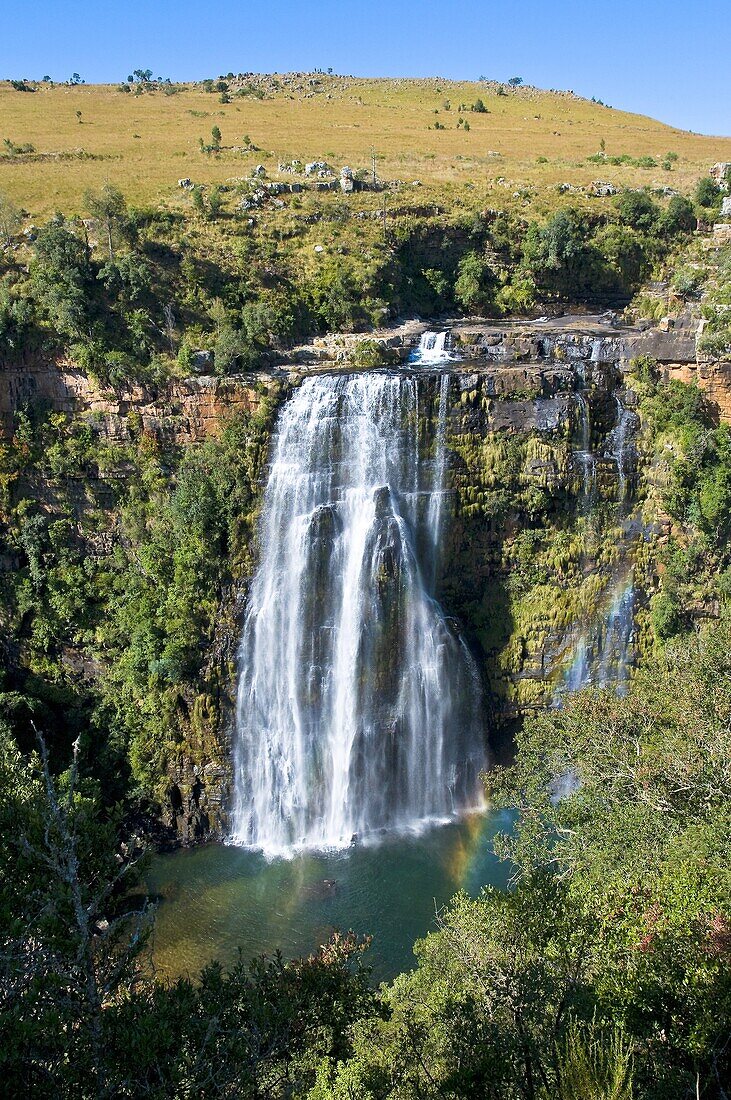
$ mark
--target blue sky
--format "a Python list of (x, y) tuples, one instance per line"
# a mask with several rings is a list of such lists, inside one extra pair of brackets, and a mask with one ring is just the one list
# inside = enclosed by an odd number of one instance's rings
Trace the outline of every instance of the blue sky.
[(198, 79), (229, 71), (283, 71), (333, 67), (336, 72), (357, 75), (436, 76), (459, 79), (524, 77), (525, 81), (545, 88), (564, 88), (698, 132), (731, 135), (731, 91), (729, 87), (729, 0), (615, 0), (601, 5), (591, 0), (495, 0), (421, 3), (410, 0), (202, 0), (24, 0), (6, 14), (0, 44), (0, 77), (51, 77), (62, 81), (76, 71), (89, 82), (121, 80), (134, 68), (153, 68), (154, 74), (175, 79)]

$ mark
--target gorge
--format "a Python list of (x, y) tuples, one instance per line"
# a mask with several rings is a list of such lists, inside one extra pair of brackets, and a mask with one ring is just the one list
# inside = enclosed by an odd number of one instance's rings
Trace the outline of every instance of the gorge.
[[(578, 80), (583, 57), (594, 97), (540, 88), (522, 78), (360, 77), (325, 70), (180, 79), (187, 55), (198, 68), (230, 48), (238, 16), (247, 67), (258, 53), (255, 11), (178, 10), (148, 47), (174, 59), (175, 81), (145, 68), (111, 71), (101, 20), (60, 10), (59, 34), (6, 34), (16, 76), (0, 88), (0, 580), (0, 1072), (6, 1092), (29, 1100), (220, 1097), (256, 1100), (728, 1100), (731, 1051), (731, 143), (607, 106), (594, 24), (568, 12), (566, 71)], [(620, 25), (608, 76), (621, 82), (623, 37), (644, 92), (660, 95), (659, 76), (708, 100), (724, 68), (708, 64), (708, 42), (722, 42), (725, 12), (707, 13), (704, 35), (688, 35), (688, 12), (642, 11)], [(269, 51), (295, 58), (314, 34), (320, 64), (333, 64), (338, 15), (361, 72), (360, 12), (259, 12)], [(483, 12), (444, 12), (461, 63), (511, 66), (509, 40)], [(545, 52), (559, 12), (509, 12), (516, 67), (530, 75), (530, 23), (542, 60), (561, 78), (561, 50)], [(438, 25), (417, 11), (401, 38), (391, 9), (376, 49), (403, 51)], [(143, 15), (120, 9), (120, 51)], [(113, 83), (86, 83), (88, 50)], [(691, 36), (706, 60), (693, 81)]]
[[(293, 953), (313, 948), (326, 927), (353, 923), (374, 933), (372, 960), (379, 975), (389, 977), (408, 965), (412, 940), (429, 928), (435, 897), (441, 905), (456, 889), (505, 884), (507, 871), (493, 856), (489, 838), (511, 820), (481, 809), (479, 774), (495, 751), (505, 754), (505, 722), (522, 709), (561, 704), (566, 694), (592, 684), (624, 691), (636, 649), (635, 554), (644, 531), (635, 507), (638, 417), (627, 401), (617, 361), (601, 361), (602, 341), (582, 341), (578, 368), (548, 362), (533, 379), (536, 397), (488, 396), (511, 379), (449, 350), (445, 333), (425, 333), (415, 354), (399, 369), (306, 374), (281, 406), (273, 436), (259, 529), (259, 563), (249, 590), (239, 651), (233, 754), (233, 848), (160, 857), (152, 868), (151, 888), (176, 902), (161, 908), (158, 920), (158, 963), (173, 973), (201, 957), (226, 955), (236, 943), (252, 953), (278, 946)], [(584, 537), (592, 529), (616, 540), (613, 552), (580, 550), (575, 567), (587, 593), (551, 627), (523, 640), (509, 696), (485, 666), (495, 660), (466, 609), (473, 578), (460, 576), (454, 563), (461, 542), (496, 546), (484, 501), (464, 507), (474, 489), (475, 438), (492, 445), (487, 412), (510, 420), (509, 434), (552, 441), (530, 476), (565, 498), (566, 522)], [(504, 613), (504, 596), (494, 588), (498, 616)], [(531, 657), (540, 650), (541, 666), (531, 670)], [(504, 584), (511, 586), (510, 557)]]
[[(649, 354), (669, 376), (695, 371), (723, 394), (723, 369), (695, 364), (695, 341), (684, 332), (612, 327), (603, 318), (580, 317), (499, 325), (467, 320), (435, 332), (415, 324), (375, 336), (390, 365), (357, 368), (363, 337), (334, 335), (294, 350), (274, 369), (223, 379), (194, 375), (159, 390), (139, 386), (116, 397), (65, 365), (9, 372), (1, 411), (6, 422), (26, 408), (51, 411), (60, 440), (88, 439), (83, 494), (72, 457), (25, 468), (15, 492), (33, 492), (49, 517), (71, 515), (89, 565), (130, 552), (129, 585), (146, 584), (137, 564), (139, 521), (119, 493), (129, 469), (176, 470), (186, 517), (161, 555), (143, 557), (144, 569), (162, 569), (159, 591), (174, 583), (177, 556), (195, 551), (196, 570), (216, 569), (209, 625), (202, 644), (184, 621), (172, 650), (155, 641), (154, 679), (141, 678), (142, 705), (129, 708), (137, 765), (159, 792), (167, 846), (234, 837), (237, 844), (156, 856), (147, 885), (161, 899), (156, 934), (157, 964), (172, 975), (211, 957), (282, 947), (294, 953), (317, 946), (329, 926), (354, 923), (374, 933), (373, 963), (386, 978), (409, 964), (412, 942), (431, 925), (434, 898), (444, 904), (457, 889), (504, 882), (505, 869), (492, 854), (488, 839), (506, 818), (470, 814), (480, 803), (479, 773), (491, 760), (509, 760), (514, 730), (521, 722), (590, 683), (624, 689), (632, 665), (648, 645), (648, 597), (656, 589), (655, 560), (664, 522), (652, 493), (662, 473), (646, 444), (632, 364)], [(198, 534), (198, 516), (210, 514), (211, 473), (225, 480), (220, 509), (230, 509), (230, 536)], [(183, 645), (202, 671), (168, 687), (167, 669)], [(63, 657), (90, 684), (104, 667), (104, 651), (85, 663), (71, 643)], [(182, 614), (165, 603), (155, 617), (173, 627)], [(123, 625), (129, 602), (122, 600), (108, 621)], [(141, 588), (136, 599), (154, 608), (152, 589)], [(411, 882), (407, 902), (399, 889), (404, 876)], [(115, 704), (125, 698), (111, 678)]]

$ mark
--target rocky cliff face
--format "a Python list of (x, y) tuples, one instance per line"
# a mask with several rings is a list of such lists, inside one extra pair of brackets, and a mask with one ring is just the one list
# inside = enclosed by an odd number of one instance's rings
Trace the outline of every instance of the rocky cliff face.
[[(697, 350), (698, 321), (688, 315), (666, 319), (657, 326), (642, 325), (617, 327), (606, 318), (584, 315), (530, 322), (480, 323), (460, 320), (433, 327), (450, 330), (453, 346), (461, 358), (476, 364), (491, 364), (505, 368), (513, 366), (518, 373), (511, 376), (504, 369), (498, 377), (504, 393), (517, 392), (520, 382), (521, 363), (534, 378), (536, 371), (547, 372), (550, 364), (582, 372), (582, 364), (600, 363), (614, 366), (620, 374), (629, 371), (633, 360), (645, 356), (656, 360), (665, 378), (697, 384), (717, 408), (720, 421), (731, 422), (731, 362), (710, 360)], [(346, 369), (358, 356), (358, 351), (365, 343), (379, 347), (385, 361), (407, 363), (427, 326), (418, 322), (409, 323), (370, 336), (331, 334), (294, 350), (287, 358), (287, 363), (299, 370)]]
[(231, 412), (253, 413), (259, 407), (263, 390), (271, 380), (269, 376), (250, 374), (244, 378), (222, 379), (211, 377), (190, 378), (173, 382), (158, 388), (135, 386), (120, 393), (101, 388), (92, 378), (69, 363), (34, 360), (21, 367), (0, 370), (0, 439), (12, 435), (14, 413), (30, 405), (41, 406), (76, 417), (89, 419), (110, 441), (126, 441), (132, 426), (184, 446), (218, 435)]

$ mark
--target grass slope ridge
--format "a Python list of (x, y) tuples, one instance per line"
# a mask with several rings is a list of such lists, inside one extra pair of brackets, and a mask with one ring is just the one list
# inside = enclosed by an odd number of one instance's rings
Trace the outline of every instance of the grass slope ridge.
[[(379, 175), (438, 187), (476, 185), (500, 191), (500, 201), (525, 187), (543, 190), (567, 182), (583, 187), (600, 177), (622, 187), (669, 185), (686, 191), (713, 160), (731, 160), (731, 138), (703, 137), (563, 92), (544, 91), (528, 86), (509, 88), (492, 82), (460, 83), (437, 79), (369, 79), (309, 74), (226, 79), (227, 91), (206, 91), (206, 85), (141, 85), (137, 94), (121, 90), (125, 85), (36, 85), (33, 93), (17, 91), (9, 81), (0, 85), (0, 141), (0, 189), (38, 218), (60, 208), (67, 212), (81, 209), (84, 191), (113, 180), (133, 202), (182, 201), (176, 185), (181, 176), (209, 186), (249, 175), (256, 163), (264, 164), (270, 177), (276, 177), (278, 163), (296, 157), (367, 169), (375, 150)], [(608, 157), (652, 158), (657, 167), (591, 162), (602, 143)], [(200, 138), (208, 143), (214, 125), (222, 131), (222, 152), (212, 156), (199, 151)], [(670, 169), (661, 166), (668, 153), (678, 154)], [(12, 152), (31, 144), (33, 152)], [(257, 149), (245, 150), (246, 136)], [(485, 111), (471, 109), (481, 100)]]

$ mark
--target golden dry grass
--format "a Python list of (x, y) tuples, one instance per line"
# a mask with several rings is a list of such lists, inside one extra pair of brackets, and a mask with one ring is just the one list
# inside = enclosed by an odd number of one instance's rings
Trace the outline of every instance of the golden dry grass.
[[(0, 189), (38, 218), (56, 209), (73, 214), (82, 208), (84, 190), (114, 181), (132, 202), (180, 201), (177, 179), (188, 176), (200, 183), (218, 183), (248, 174), (259, 160), (275, 178), (278, 160), (325, 159), (337, 166), (370, 167), (371, 146), (377, 148), (379, 173), (385, 178), (418, 179), (439, 187), (448, 182), (486, 187), (502, 176), (509, 188), (530, 185), (541, 190), (565, 181), (583, 186), (598, 178), (629, 186), (670, 186), (687, 191), (715, 160), (731, 160), (731, 139), (705, 137), (678, 130), (642, 116), (613, 110), (570, 95), (522, 88), (500, 97), (495, 86), (432, 80), (375, 80), (323, 77), (319, 93), (307, 95), (305, 81), (293, 92), (284, 88), (266, 99), (236, 98), (228, 105), (196, 85), (166, 97), (161, 91), (137, 96), (121, 93), (116, 86), (42, 87), (31, 95), (0, 85), (0, 138), (34, 145), (38, 154), (70, 153), (78, 149), (103, 159), (0, 158)], [(670, 150), (680, 157), (673, 171), (590, 164), (584, 159), (597, 151), (602, 138), (608, 154), (650, 155), (661, 159)], [(224, 152), (218, 157), (200, 153), (199, 137), (209, 141), (212, 125), (220, 126), (224, 146), (239, 146), (247, 133), (261, 153)], [(471, 131), (456, 128), (459, 104), (472, 104), (480, 96), (491, 113), (466, 112)], [(447, 129), (432, 129), (437, 120)]]

